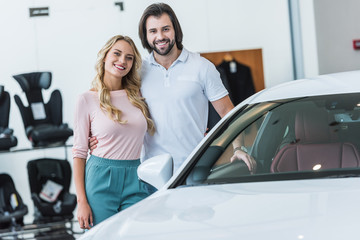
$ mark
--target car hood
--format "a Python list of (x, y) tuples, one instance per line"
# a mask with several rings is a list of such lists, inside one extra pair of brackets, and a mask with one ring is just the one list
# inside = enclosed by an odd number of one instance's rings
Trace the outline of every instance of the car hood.
[(358, 234), (358, 226), (360, 226), (360, 178), (345, 178), (343, 179), (326, 179), (230, 184), (206, 186), (186, 187), (169, 190), (159, 191), (146, 199), (99, 224), (85, 234), (81, 239), (152, 239), (156, 240), (167, 239), (261, 239), (354, 239)]

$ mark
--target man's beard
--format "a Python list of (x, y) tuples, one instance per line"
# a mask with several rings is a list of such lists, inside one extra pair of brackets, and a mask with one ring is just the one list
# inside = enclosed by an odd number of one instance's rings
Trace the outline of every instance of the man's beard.
[(151, 47), (155, 52), (162, 56), (165, 56), (166, 55), (171, 51), (175, 44), (175, 40), (169, 41), (171, 40), (167, 39), (166, 42), (169, 42), (169, 44), (168, 48), (167, 48), (163, 50), (161, 50), (157, 48), (155, 43), (157, 42), (154, 41), (152, 46)]

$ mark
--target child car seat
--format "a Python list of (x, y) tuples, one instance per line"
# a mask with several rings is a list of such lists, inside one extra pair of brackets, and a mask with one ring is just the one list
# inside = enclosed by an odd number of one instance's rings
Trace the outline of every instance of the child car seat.
[(17, 144), (17, 139), (13, 134), (13, 130), (9, 128), (8, 127), (9, 122), (10, 104), (10, 97), (9, 93), (4, 90), (4, 86), (0, 85), (0, 150), (8, 150), (12, 147), (16, 146)]
[(16, 103), (20, 110), (25, 129), (26, 135), (34, 147), (41, 146), (46, 146), (56, 144), (65, 144), (68, 138), (73, 135), (73, 131), (69, 128), (67, 124), (63, 124), (62, 119), (62, 98), (59, 90), (54, 90), (51, 95), (50, 100), (45, 105), (42, 94), (42, 89), (48, 89), (51, 84), (52, 76), (51, 72), (34, 72), (30, 73), (26, 73), (13, 76), (25, 93), (29, 104), (26, 108), (18, 95), (14, 96)]
[(0, 176), (0, 229), (4, 229), (16, 225), (24, 225), (23, 221), (23, 217), (28, 213), (28, 208), (23, 202), (21, 197), (17, 191), (15, 185), (11, 176), (3, 172)]
[[(30, 160), (27, 165), (28, 174), (31, 193), (31, 197), (35, 207), (34, 223), (47, 223), (57, 221), (71, 221), (73, 217), (73, 212), (77, 204), (76, 197), (74, 194), (69, 193), (69, 189), (71, 181), (71, 168), (69, 162), (66, 160), (46, 158)], [(59, 191), (54, 191), (50, 194), (46, 193), (47, 198), (44, 197), (44, 192), (46, 192), (46, 186), (50, 183), (54, 184), (51, 186), (60, 186)]]

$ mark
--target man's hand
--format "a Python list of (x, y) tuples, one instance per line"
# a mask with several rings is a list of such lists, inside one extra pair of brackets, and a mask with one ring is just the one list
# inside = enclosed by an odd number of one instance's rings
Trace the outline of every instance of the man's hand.
[(92, 154), (93, 150), (97, 147), (98, 139), (97, 141), (96, 137), (90, 137), (89, 140), (89, 146), (90, 154)]
[(207, 128), (205, 134), (204, 132), (204, 137), (208, 134), (209, 130), (209, 128)]
[(246, 165), (247, 165), (249, 170), (251, 174), (255, 174), (256, 172), (257, 164), (253, 157), (250, 156), (250, 155), (243, 151), (239, 149), (235, 151), (234, 154), (230, 160), (232, 162), (236, 160), (240, 160), (244, 161)]

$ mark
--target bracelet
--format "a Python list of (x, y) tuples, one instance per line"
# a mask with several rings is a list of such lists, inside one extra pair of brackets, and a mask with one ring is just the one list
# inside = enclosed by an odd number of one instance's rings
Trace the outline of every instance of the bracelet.
[(239, 150), (244, 151), (242, 152), (248, 153), (247, 149), (243, 146), (238, 147), (234, 148), (233, 153), (234, 151), (234, 155), (236, 151)]

